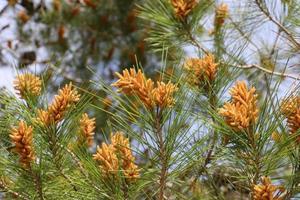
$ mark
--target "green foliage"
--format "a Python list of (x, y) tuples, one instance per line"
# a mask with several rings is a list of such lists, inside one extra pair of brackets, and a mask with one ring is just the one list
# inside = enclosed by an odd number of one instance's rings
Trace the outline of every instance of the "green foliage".
[[(106, 77), (100, 77), (98, 71), (91, 68), (89, 83), (77, 87), (81, 94), (81, 100), (69, 106), (55, 106), (55, 110), (65, 108), (67, 112), (54, 112), (61, 114), (58, 122), (47, 124), (39, 123), (40, 109), (46, 110), (52, 107), (47, 98), (52, 95), (46, 91), (48, 78), (44, 78), (45, 88), (42, 95), (23, 100), (6, 91), (1, 91), (0, 107), (0, 188), (5, 198), (28, 199), (211, 199), (246, 199), (259, 200), (263, 194), (257, 188), (267, 185), (268, 199), (295, 199), (299, 197), (300, 150), (299, 145), (300, 130), (299, 107), (299, 77), (293, 68), (299, 47), (297, 20), (299, 10), (298, 1), (275, 1), (249, 0), (240, 2), (230, 1), (227, 6), (218, 2), (201, 0), (184, 15), (178, 16), (174, 2), (166, 0), (143, 1), (138, 5), (139, 15), (147, 32), (146, 40), (154, 52), (162, 52), (162, 61), (156, 64), (154, 68), (158, 67), (158, 76), (149, 80), (142, 71), (143, 61), (131, 69), (131, 74), (121, 73), (113, 87)], [(69, 4), (63, 3), (61, 13), (43, 11), (43, 23), (48, 24), (50, 29), (66, 20), (74, 35), (94, 28), (99, 35), (103, 29), (112, 31), (116, 28), (110, 24), (106, 26), (98, 26), (97, 18), (113, 12), (122, 15), (127, 15), (134, 2), (113, 1), (104, 5), (105, 9), (87, 7), (78, 17), (84, 24), (68, 16)], [(33, 128), (33, 147), (36, 159), (30, 161), (30, 167), (26, 167), (19, 162), (21, 153), (16, 150), (18, 146), (11, 136), (12, 127), (16, 127), (21, 119)], [(98, 127), (93, 146), (80, 143), (81, 126), (80, 120), (84, 111), (97, 118), (104, 126)], [(113, 144), (112, 136), (121, 130), (125, 137), (129, 139), (130, 147), (123, 144), (123, 151), (114, 150), (121, 147)], [(128, 161), (138, 166), (139, 177), (131, 179), (124, 166)], [(110, 155), (103, 153), (105, 144), (112, 148)], [(166, 83), (172, 83), (178, 89), (171, 92)], [(104, 49), (112, 44), (108, 42), (116, 36), (110, 34)], [(195, 59), (191, 67), (186, 67), (191, 56)], [(123, 40), (118, 42), (129, 49), (130, 45)], [(270, 34), (268, 40), (261, 42), (264, 38), (265, 34)], [(90, 51), (84, 51), (87, 56), (94, 56)], [(88, 9), (99, 11), (95, 16)], [(271, 177), (272, 183), (267, 182), (265, 176)], [(106, 170), (106, 163), (114, 170)], [(296, 103), (288, 102), (293, 98), (297, 99)], [(165, 87), (158, 92), (159, 84)], [(102, 155), (101, 159), (95, 159), (97, 154)], [(70, 50), (67, 42), (64, 50)], [(82, 57), (78, 57), (78, 61), (86, 61)], [(126, 152), (127, 160), (121, 156)], [(105, 117), (97, 114), (105, 112)], [(57, 101), (62, 105), (66, 101)], [(281, 198), (275, 198), (277, 192)], [(125, 24), (114, 22), (119, 26)], [(71, 41), (75, 38), (64, 38)], [(129, 160), (132, 155), (136, 159)]]

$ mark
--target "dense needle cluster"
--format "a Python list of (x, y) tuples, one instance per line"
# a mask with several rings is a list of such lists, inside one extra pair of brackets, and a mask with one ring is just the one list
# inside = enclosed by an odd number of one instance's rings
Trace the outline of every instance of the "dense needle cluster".
[[(281, 111), (283, 115), (287, 118), (287, 123), (291, 133), (296, 133), (300, 127), (300, 97), (298, 96), (294, 96), (284, 100), (281, 105)], [(298, 140), (300, 141), (300, 136)]]
[(171, 3), (174, 9), (174, 11), (177, 17), (181, 19), (185, 19), (186, 17), (192, 10), (197, 4), (197, 1), (195, 0), (171, 0)]
[(258, 116), (257, 99), (256, 91), (254, 87), (248, 89), (245, 82), (241, 82), (239, 81), (234, 87), (230, 89), (230, 93), (232, 98), (230, 102), (226, 102), (223, 107), (219, 110), (219, 114), (223, 116), (224, 117), (227, 124), (236, 130), (242, 130), (247, 128), (253, 124), (254, 124), (257, 119)]
[(136, 71), (134, 68), (130, 68), (130, 70), (123, 70), (123, 75), (116, 73), (119, 79), (112, 85), (120, 89), (122, 93), (131, 95), (132, 94), (137, 95), (147, 108), (152, 109), (154, 105), (162, 108), (169, 107), (173, 106), (174, 102), (173, 94), (178, 90), (177, 86), (169, 82), (170, 83), (157, 82), (156, 87), (155, 87), (154, 83), (151, 79), (147, 79), (141, 71), (141, 70)]
[(253, 193), (253, 200), (283, 200), (284, 198), (284, 194), (283, 196), (284, 191), (285, 191), (283, 187), (279, 186), (276, 186), (272, 184), (270, 178), (268, 177), (262, 177), (261, 182), (261, 184), (255, 185), (254, 184)]
[(41, 92), (42, 83), (39, 77), (29, 73), (25, 73), (23, 74), (17, 75), (16, 79), (14, 81), (14, 87), (17, 92), (17, 93), (22, 99), (26, 99), (28, 97), (39, 96)]
[(206, 80), (210, 81), (210, 82), (214, 80), (216, 75), (217, 69), (218, 64), (215, 62), (215, 58), (214, 55), (210, 54), (206, 55), (203, 59), (195, 58), (191, 58), (187, 59), (185, 63), (184, 68), (188, 73), (190, 82), (195, 85), (199, 85), (202, 81)]
[(100, 148), (98, 145), (96, 154), (94, 154), (94, 159), (100, 163), (100, 167), (102, 171), (106, 176), (111, 175), (116, 175), (122, 173), (126, 179), (133, 180), (139, 177), (139, 171), (138, 166), (134, 163), (135, 159), (131, 152), (129, 140), (128, 138), (125, 138), (122, 132), (117, 132), (111, 136), (111, 144), (107, 144), (103, 143)]
[(65, 113), (68, 109), (70, 107), (79, 101), (80, 96), (75, 88), (74, 89), (71, 83), (67, 85), (66, 85), (61, 89), (59, 90), (58, 95), (55, 95), (54, 100), (47, 110), (39, 110), (38, 113), (38, 117), (37, 121), (45, 125), (48, 125), (52, 123), (58, 123), (63, 118)]
[(32, 127), (27, 125), (24, 121), (20, 121), (18, 125), (18, 127), (12, 128), (11, 132), (10, 137), (15, 146), (15, 151), (19, 154), (20, 158), (20, 163), (26, 167), (28, 167), (30, 164), (35, 158), (34, 151), (32, 143), (33, 135), (33, 129)]
[(95, 123), (95, 118), (89, 118), (88, 114), (86, 113), (84, 113), (81, 118), (80, 121), (80, 135), (79, 140), (83, 142), (84, 142), (85, 140), (89, 147), (92, 146), (94, 138)]

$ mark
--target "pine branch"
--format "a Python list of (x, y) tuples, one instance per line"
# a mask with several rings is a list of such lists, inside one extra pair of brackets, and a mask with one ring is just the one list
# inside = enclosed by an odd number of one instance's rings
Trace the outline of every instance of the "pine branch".
[(77, 187), (76, 186), (69, 177), (65, 174), (63, 172), (60, 166), (56, 165), (58, 164), (56, 162), (55, 164), (58, 170), (60, 175), (66, 180), (67, 180), (67, 181), (72, 187), (74, 191), (78, 191)]
[[(255, 68), (264, 72), (268, 74), (274, 75), (282, 77), (291, 78), (291, 79), (300, 80), (300, 75), (298, 76), (296, 75), (283, 73), (270, 70), (267, 69), (256, 64), (250, 64), (246, 65), (235, 65), (233, 66), (242, 69), (248, 69)], [(196, 47), (200, 50), (201, 50), (206, 54), (210, 53), (209, 52), (209, 51), (202, 47), (202, 45), (194, 38), (193, 38), (192, 34), (189, 34), (191, 40), (195, 47)]]
[(278, 21), (272, 17), (269, 11), (264, 9), (260, 1), (259, 0), (255, 0), (255, 2), (258, 7), (263, 14), (271, 21), (279, 27), (279, 29), (283, 31), (289, 38), (289, 40), (299, 48), (300, 48), (300, 44), (293, 36), (289, 31), (289, 30), (284, 27), (284, 25), (283, 25)]
[(156, 130), (156, 134), (158, 138), (160, 154), (161, 165), (161, 170), (159, 184), (159, 195), (158, 199), (161, 200), (165, 199), (164, 198), (164, 193), (166, 185), (167, 173), (167, 158), (165, 146), (163, 138), (161, 121), (162, 119), (162, 110), (158, 110), (160, 111), (157, 111), (157, 115), (155, 119), (155, 123), (154, 126)]
[(35, 172), (33, 170), (30, 165), (29, 171), (32, 176), (33, 180), (34, 180), (34, 184), (36, 188), (36, 190), (38, 194), (40, 200), (44, 200), (43, 192), (42, 187), (41, 177), (40, 174), (38, 174)]
[(248, 65), (232, 65), (235, 67), (243, 69), (250, 69), (255, 68), (264, 72), (271, 75), (274, 75), (282, 77), (290, 78), (298, 81), (299, 79), (300, 81), (300, 75), (288, 74), (274, 71), (270, 70), (267, 69), (258, 65), (254, 64), (250, 64)]
[(206, 54), (207, 54), (210, 52), (204, 48), (194, 37), (189, 29), (189, 27), (188, 29), (184, 23), (184, 25), (185, 29), (188, 37), (191, 41), (192, 44), (198, 48), (198, 49), (202, 51)]

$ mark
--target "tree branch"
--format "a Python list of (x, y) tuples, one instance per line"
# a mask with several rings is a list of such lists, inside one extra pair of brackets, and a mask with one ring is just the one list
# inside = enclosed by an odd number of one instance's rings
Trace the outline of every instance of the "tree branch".
[[(264, 72), (268, 74), (274, 75), (282, 77), (290, 78), (296, 80), (300, 80), (300, 75), (288, 74), (282, 72), (278, 72), (270, 70), (267, 69), (256, 64), (249, 64), (247, 65), (235, 65), (233, 66), (239, 68), (244, 69), (248, 69), (255, 68)], [(201, 50), (206, 54), (210, 53), (209, 52), (209, 51), (202, 47), (199, 43), (195, 38), (194, 39), (192, 35), (188, 30), (188, 34), (194, 46)], [(300, 48), (300, 43), (299, 46)]]
[(30, 165), (29, 171), (31, 174), (34, 181), (35, 186), (40, 200), (44, 200), (43, 192), (42, 188), (42, 184), (40, 174), (37, 174), (31, 167)]
[(258, 7), (263, 14), (271, 21), (278, 26), (280, 30), (281, 30), (288, 36), (290, 41), (295, 44), (298, 48), (300, 48), (300, 44), (286, 28), (278, 21), (272, 17), (268, 10), (265, 10), (262, 5), (260, 1), (259, 3), (259, 0), (255, 0), (255, 2)]
[(159, 144), (159, 151), (161, 163), (161, 170), (159, 184), (159, 190), (158, 199), (160, 200), (164, 200), (165, 198), (164, 196), (167, 178), (167, 167), (168, 169), (167, 162), (168, 164), (167, 158), (165, 146), (163, 138), (162, 127), (161, 123), (162, 117), (162, 112), (163, 111), (159, 110), (155, 119), (155, 123), (154, 126), (156, 130), (155, 131), (157, 135)]
[(186, 23), (184, 21), (182, 24), (186, 32), (187, 36), (190, 40), (192, 45), (193, 45), (199, 49), (197, 50), (201, 50), (206, 54), (207, 54), (210, 52), (207, 50), (203, 47), (202, 46), (199, 42), (195, 39), (190, 30), (190, 28), (188, 28)]
[(300, 80), (300, 75), (288, 74), (282, 72), (278, 72), (270, 70), (267, 69), (256, 64), (251, 64), (247, 65), (232, 65), (235, 67), (242, 69), (250, 69), (255, 68), (264, 72), (268, 74), (274, 75), (282, 77), (290, 78), (296, 80)]

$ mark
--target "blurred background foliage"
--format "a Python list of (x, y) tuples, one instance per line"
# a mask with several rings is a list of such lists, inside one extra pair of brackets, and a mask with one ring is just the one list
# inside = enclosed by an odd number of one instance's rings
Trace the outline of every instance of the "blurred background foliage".
[[(69, 0), (65, 1), (57, 0), (50, 1), (14, 0), (7, 0), (6, 4), (0, 13), (0, 17), (8, 13), (12, 16), (8, 22), (1, 27), (3, 31), (14, 28), (13, 23), (16, 23), (15, 32), (11, 39), (2, 42), (1, 47), (18, 61), (14, 64), (4, 59), (4, 55), (0, 56), (1, 65), (8, 65), (16, 68), (17, 70), (34, 71), (41, 74), (44, 80), (48, 83), (49, 91), (55, 91), (58, 86), (70, 81), (74, 82), (87, 88), (90, 87), (90, 80), (94, 79), (99, 76), (104, 79), (110, 81), (114, 79), (114, 72), (135, 65), (137, 61), (143, 66), (145, 71), (150, 71), (153, 75), (158, 56), (154, 54), (146, 54), (147, 46), (144, 39), (147, 35), (147, 27), (143, 28), (138, 26), (136, 3), (143, 3), (143, 1), (131, 0), (82, 0)], [(94, 110), (97, 119), (98, 131), (104, 128), (107, 115), (103, 112)], [(111, 99), (107, 96), (104, 103), (99, 101), (99, 99), (94, 99), (95, 103), (101, 104), (104, 108), (111, 106)], [(92, 90), (100, 96), (104, 97), (107, 95), (97, 87)]]

